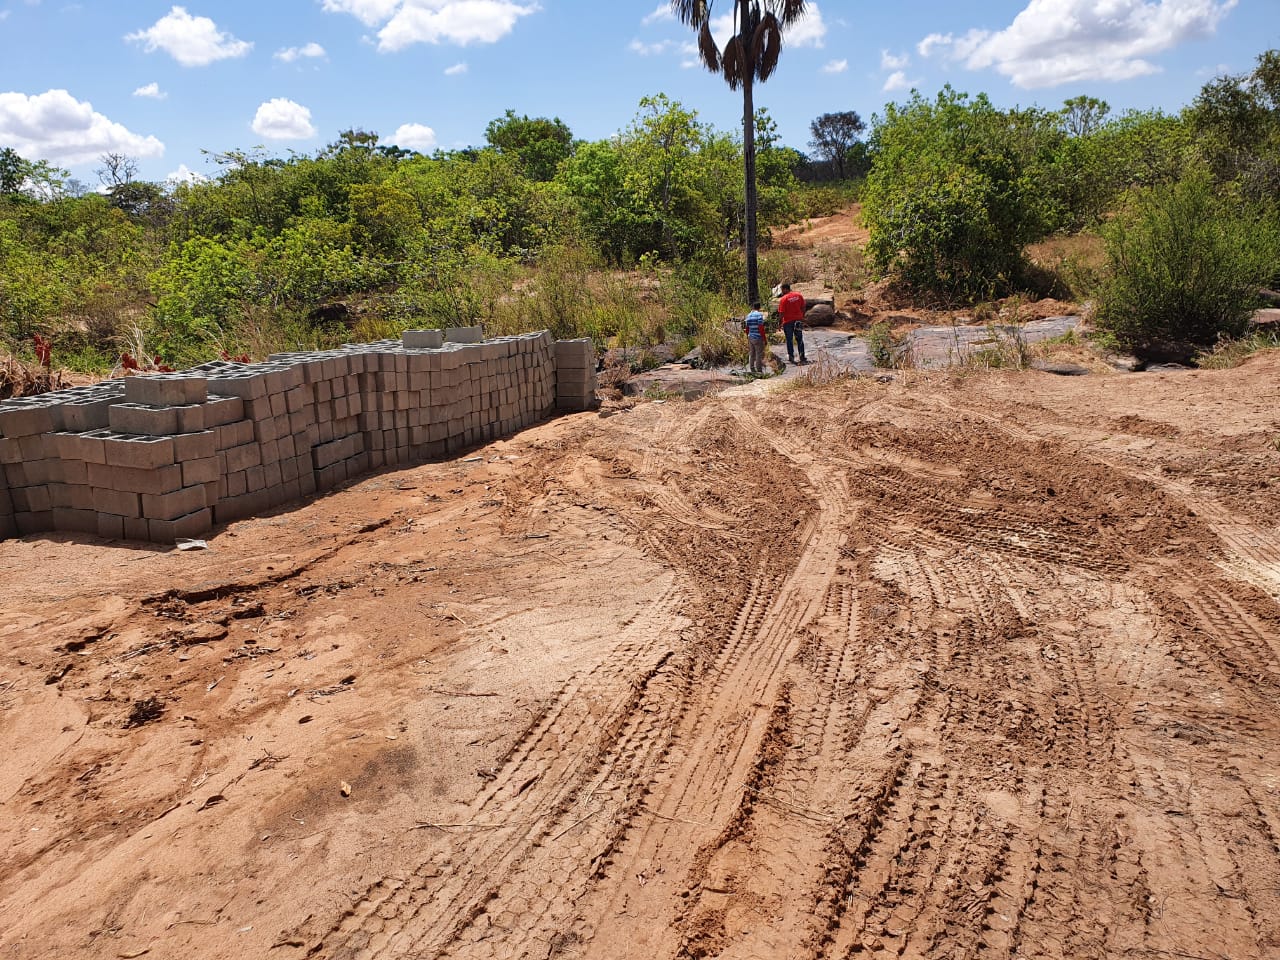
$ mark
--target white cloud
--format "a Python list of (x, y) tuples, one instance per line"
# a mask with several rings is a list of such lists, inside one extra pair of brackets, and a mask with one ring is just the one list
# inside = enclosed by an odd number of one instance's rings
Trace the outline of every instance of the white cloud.
[(665, 40), (648, 43), (633, 38), (628, 47), (631, 51), (642, 56), (654, 56), (661, 55), (673, 49), (680, 47), (680, 43), (672, 40)]
[(367, 26), (372, 27), (389, 20), (400, 5), (401, 0), (322, 0), (322, 7), (327, 12), (347, 13), (354, 16)]
[(929, 34), (916, 48), (923, 57), (938, 51), (974, 70), (993, 68), (1021, 88), (1040, 88), (1092, 80), (1118, 81), (1158, 72), (1160, 68), (1147, 58), (1189, 41), (1213, 35), (1222, 19), (1236, 6), (1239, 0), (1032, 0), (1004, 31), (972, 30), (962, 37)]
[(284, 98), (275, 98), (260, 104), (251, 125), (253, 131), (264, 138), (284, 140), (296, 140), (307, 139), (315, 135), (316, 131), (311, 121), (311, 113), (309, 109), (291, 100)]
[(164, 183), (172, 188), (180, 184), (194, 184), (207, 182), (209, 178), (195, 171), (190, 170), (185, 164), (179, 164), (179, 167), (164, 178)]
[(469, 69), (468, 64), (464, 62), (460, 62), (447, 68), (443, 71), (446, 76), (455, 76), (467, 73)]
[(413, 122), (399, 126), (390, 139), (393, 144), (408, 149), (424, 153), (433, 149), (437, 142), (435, 131), (431, 127)]
[(841, 59), (839, 60), (831, 60), (822, 67), (822, 72), (829, 74), (837, 74), (846, 72), (848, 68), (848, 59)]
[(163, 156), (164, 144), (154, 136), (142, 136), (96, 112), (88, 101), (78, 101), (65, 89), (53, 89), (44, 93), (30, 96), (16, 92), (0, 93), (0, 141), (26, 158), (41, 159), (68, 166), (91, 162), (104, 153), (120, 153), (139, 158)]
[(369, 27), (380, 27), (377, 33), (378, 49), (383, 52), (395, 52), (417, 43), (450, 43), (463, 46), (473, 43), (495, 43), (511, 32), (520, 18), (541, 10), (536, 0), (521, 3), (516, 0), (321, 0), (324, 11), (349, 13)]
[(660, 3), (656, 9), (642, 19), (642, 24), (648, 26), (658, 22), (669, 21), (675, 21), (675, 15), (670, 3)]
[(147, 29), (126, 35), (125, 40), (143, 43), (147, 52), (162, 50), (168, 53), (183, 66), (204, 66), (219, 60), (246, 56), (253, 47), (252, 43), (239, 40), (230, 34), (218, 29), (213, 20), (200, 16), (192, 17), (183, 6), (173, 6), (169, 13)]
[(918, 80), (909, 79), (904, 71), (899, 70), (891, 73), (886, 79), (882, 89), (883, 92), (891, 92), (911, 89), (919, 84)]
[(315, 42), (310, 42), (301, 47), (290, 47), (279, 50), (274, 54), (274, 58), (285, 63), (291, 63), (301, 58), (326, 58), (326, 52), (323, 46)]
[(804, 16), (789, 27), (784, 36), (784, 51), (787, 46), (794, 47), (810, 47), (819, 48), (823, 47), (827, 29), (826, 25), (823, 20), (821, 11), (816, 3), (811, 2), (806, 5)]
[(152, 82), (134, 90), (133, 95), (135, 97), (162, 100), (166, 98), (168, 94), (161, 90), (157, 82)]
[(895, 71), (904, 70), (910, 63), (910, 58), (908, 54), (896, 55), (892, 54), (887, 50), (881, 50), (881, 69), (889, 71)]

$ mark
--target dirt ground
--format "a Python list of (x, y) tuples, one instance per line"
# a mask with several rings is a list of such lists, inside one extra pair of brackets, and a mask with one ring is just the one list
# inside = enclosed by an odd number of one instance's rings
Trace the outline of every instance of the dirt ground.
[(180, 552), (61, 536), (0, 545), (0, 958), (445, 958), (1146, 957), (1280, 957), (1280, 386), (1280, 356), (1271, 353), (1230, 371), (1058, 378), (1039, 373), (922, 374), (751, 397), (726, 396), (561, 418), (453, 461), (380, 474), (315, 502), (226, 528), (202, 551)]

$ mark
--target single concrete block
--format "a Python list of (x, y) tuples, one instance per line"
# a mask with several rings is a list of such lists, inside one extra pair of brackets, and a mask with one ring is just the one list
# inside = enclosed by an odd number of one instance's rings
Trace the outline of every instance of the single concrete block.
[(260, 421), (272, 416), (271, 397), (265, 395), (245, 401), (244, 405), (246, 418), (255, 421)]
[(215, 457), (218, 452), (217, 433), (213, 430), (205, 430), (197, 432), (183, 434), (173, 437), (175, 462), (182, 463), (192, 460)]
[(99, 512), (95, 514), (96, 519), (97, 535), (107, 539), (125, 539), (125, 517), (113, 514)]
[(203, 484), (184, 487), (170, 493), (159, 495), (142, 495), (141, 499), (142, 515), (151, 520), (174, 520), (207, 506)]
[(182, 481), (184, 487), (213, 482), (217, 482), (220, 476), (219, 461), (216, 455), (203, 458), (186, 460), (181, 463)]
[(197, 377), (186, 374), (159, 374), (128, 377), (125, 382), (125, 398), (127, 402), (157, 406), (172, 406), (203, 403), (207, 400), (209, 381), (203, 377)]
[(194, 433), (205, 430), (207, 426), (206, 405), (201, 404), (176, 407), (177, 419), (177, 433), (182, 434)]
[(213, 525), (213, 512), (208, 508), (202, 508), (185, 516), (169, 520), (149, 519), (148, 524), (150, 541), (158, 543), (173, 543), (177, 540), (194, 538), (211, 530)]
[(423, 330), (405, 330), (402, 336), (402, 342), (405, 348), (416, 349), (437, 349), (443, 346), (444, 340), (444, 335), (442, 331), (437, 329), (427, 329)]
[(51, 435), (34, 435), (17, 438), (22, 460), (28, 463), (56, 455), (55, 445), (52, 441)]
[(143, 436), (169, 436), (179, 432), (177, 408), (170, 406), (151, 406), (130, 402), (112, 406), (109, 410), (109, 425), (111, 430), (118, 433)]
[(93, 494), (94, 509), (99, 512), (114, 514), (121, 516), (139, 517), (143, 516), (141, 506), (141, 495), (137, 493), (105, 488), (95, 487)]
[(106, 460), (109, 465), (126, 467), (134, 469), (153, 469), (172, 464), (174, 460), (174, 445), (172, 439), (167, 437), (110, 435), (104, 438)]
[(244, 400), (239, 397), (233, 397), (211, 396), (204, 406), (205, 412), (205, 428), (211, 428), (242, 420), (244, 416)]
[(102, 398), (64, 405), (63, 410), (63, 425), (65, 430), (77, 432), (106, 428), (109, 422), (109, 408), (119, 400), (112, 398)]
[(148, 541), (150, 538), (150, 530), (148, 520), (144, 518), (124, 517), (124, 539), (142, 541)]
[(98, 526), (97, 519), (99, 514), (93, 510), (82, 510), (70, 508), (60, 508), (56, 507), (52, 509), (53, 529), (59, 531), (84, 533), (94, 535), (98, 534)]
[(301, 410), (309, 398), (308, 392), (305, 386), (298, 386), (290, 389), (285, 395), (285, 404), (288, 413), (295, 413)]
[(458, 344), (477, 344), (484, 340), (483, 326), (470, 326), (468, 327), (451, 327), (444, 330), (444, 342)]
[(234, 396), (247, 402), (262, 398), (267, 391), (262, 373), (252, 371), (246, 367), (242, 367), (240, 372), (230, 372), (226, 375), (213, 377), (208, 382), (209, 391), (220, 396)]
[(232, 473), (246, 470), (260, 465), (262, 461), (260, 444), (255, 443), (249, 443), (227, 449), (224, 453), (226, 464), (224, 472)]

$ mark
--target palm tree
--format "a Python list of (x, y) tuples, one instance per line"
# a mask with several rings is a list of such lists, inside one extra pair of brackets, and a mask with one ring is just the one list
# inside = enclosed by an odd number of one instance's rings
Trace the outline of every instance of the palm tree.
[(782, 30), (802, 17), (805, 11), (805, 0), (733, 0), (733, 33), (721, 51), (711, 31), (711, 10), (715, 0), (671, 0), (672, 10), (681, 22), (698, 30), (698, 44), (701, 60), (711, 72), (723, 75), (730, 88), (743, 90), (743, 124), (745, 183), (745, 235), (748, 301), (755, 303), (759, 299), (757, 257), (757, 197), (753, 91), (754, 82), (765, 82), (775, 70), (781, 52)]

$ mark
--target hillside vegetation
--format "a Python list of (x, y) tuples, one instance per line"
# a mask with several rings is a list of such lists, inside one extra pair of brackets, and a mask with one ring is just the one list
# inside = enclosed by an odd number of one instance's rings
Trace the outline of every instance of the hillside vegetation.
[[(88, 191), (55, 168), (0, 149), (0, 348), (34, 359), (36, 334), (52, 343), (54, 363), (92, 370), (110, 369), (123, 354), (180, 365), (220, 353), (255, 356), (396, 334), (403, 328), (481, 322), (495, 332), (546, 326), (558, 336), (591, 336), (602, 346), (692, 345), (744, 304), (742, 138), (704, 124), (690, 108), (661, 94), (643, 99), (633, 120), (607, 141), (579, 142), (563, 121), (506, 114), (489, 124), (484, 147), (422, 155), (384, 145), (374, 133), (351, 129), (313, 155), (274, 156), (259, 149), (214, 154), (215, 178), (170, 186), (137, 180), (130, 157), (103, 157), (102, 191)], [(864, 272), (847, 283), (888, 276), (896, 296), (925, 304), (972, 304), (1015, 293), (1098, 299), (1098, 323), (1121, 342), (1137, 346), (1170, 339), (1203, 345), (1240, 332), (1258, 289), (1280, 280), (1280, 51), (1267, 51), (1249, 76), (1214, 79), (1182, 113), (1130, 112), (1113, 117), (1103, 101), (1077, 96), (1058, 109), (1003, 109), (947, 87), (932, 100), (917, 94), (871, 118), (870, 135), (833, 155), (813, 123), (821, 164), (780, 143), (767, 111), (756, 112), (763, 285), (786, 279), (787, 257), (768, 253), (769, 230), (861, 200), (869, 233)], [(1100, 232), (1108, 255), (1101, 269), (1072, 261), (1033, 265), (1025, 248), (1045, 237)]]

